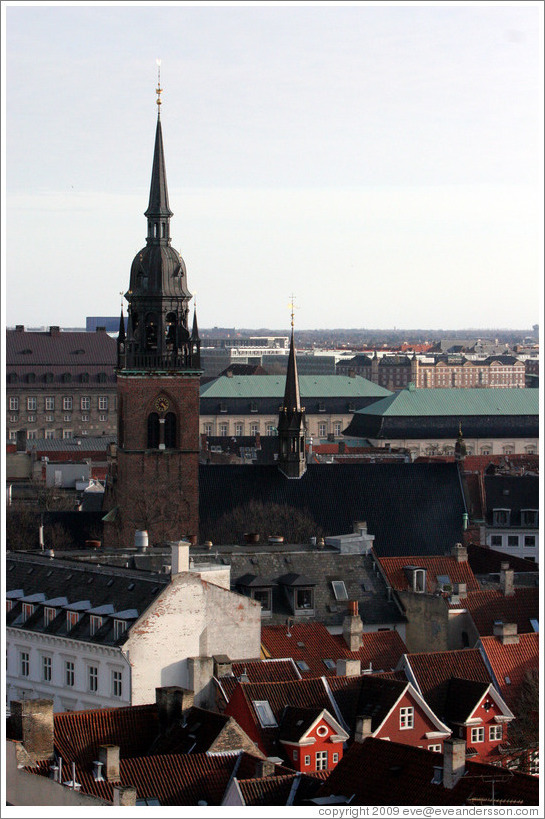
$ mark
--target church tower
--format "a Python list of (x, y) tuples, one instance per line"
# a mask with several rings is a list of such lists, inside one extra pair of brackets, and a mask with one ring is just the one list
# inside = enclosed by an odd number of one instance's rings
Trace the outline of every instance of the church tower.
[(279, 445), (278, 460), (278, 465), (281, 471), (289, 478), (300, 478), (306, 472), (305, 441), (306, 422), (305, 417), (305, 409), (301, 404), (294, 340), (294, 328), (293, 305), (292, 306), (290, 350), (289, 354), (284, 399), (279, 413), (278, 432)]
[(131, 265), (129, 289), (125, 295), (128, 305), (127, 329), (125, 334), (123, 313), (120, 322), (117, 377), (118, 444), (111, 466), (109, 504), (111, 508), (105, 520), (105, 538), (110, 544), (125, 547), (133, 544), (135, 530), (147, 530), (150, 544), (167, 540), (176, 540), (198, 535), (199, 384), (200, 380), (200, 342), (195, 310), (191, 332), (189, 328), (189, 304), (192, 297), (188, 289), (185, 263), (179, 253), (171, 246), (170, 221), (173, 214), (169, 205), (160, 111), (162, 89), (159, 82), (157, 90), (158, 111), (149, 201), (145, 214), (147, 221), (146, 245), (136, 255)]

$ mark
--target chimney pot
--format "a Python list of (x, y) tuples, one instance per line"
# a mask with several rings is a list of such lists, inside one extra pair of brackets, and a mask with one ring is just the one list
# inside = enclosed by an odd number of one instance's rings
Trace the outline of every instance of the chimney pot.
[(503, 645), (519, 644), (519, 638), (517, 624), (515, 623), (505, 623), (501, 621), (495, 621), (493, 625), (493, 635), (498, 638)]
[(194, 703), (194, 692), (178, 686), (156, 687), (156, 703), (158, 714), (160, 730), (163, 734), (175, 721), (181, 719), (183, 713), (193, 707)]
[(180, 573), (189, 571), (189, 551), (190, 543), (184, 539), (179, 541), (170, 541), (171, 551), (171, 575), (172, 577)]
[(354, 742), (362, 743), (367, 737), (372, 735), (372, 718), (366, 715), (356, 716), (356, 723), (354, 737)]
[(120, 774), (120, 750), (119, 746), (111, 744), (99, 745), (98, 761), (103, 765), (103, 775), (106, 780), (110, 781), (115, 780), (119, 780)]
[(359, 659), (343, 658), (337, 659), (336, 670), (337, 676), (344, 676), (348, 677), (353, 676), (359, 676), (361, 672), (361, 662)]
[(112, 804), (115, 806), (136, 806), (136, 788), (130, 786), (126, 787), (119, 785), (113, 785), (113, 800)]
[(15, 734), (21, 738), (24, 747), (28, 754), (35, 759), (43, 759), (53, 757), (54, 740), (53, 701), (44, 699), (30, 699), (11, 702), (11, 719)]
[(501, 590), (504, 596), (507, 597), (513, 596), (515, 592), (514, 587), (514, 570), (509, 568), (509, 563), (501, 563), (500, 582)]
[(448, 789), (453, 789), (459, 780), (464, 775), (465, 769), (466, 745), (464, 740), (457, 738), (449, 738), (444, 741), (443, 745), (444, 749), (443, 780), (444, 787)]

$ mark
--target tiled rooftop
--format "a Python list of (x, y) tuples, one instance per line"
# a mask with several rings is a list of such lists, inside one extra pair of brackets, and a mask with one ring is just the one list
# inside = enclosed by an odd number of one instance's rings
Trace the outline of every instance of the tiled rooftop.
[(505, 596), (501, 590), (485, 590), (471, 593), (457, 604), (450, 604), (450, 609), (466, 609), (470, 614), (480, 636), (489, 636), (493, 634), (493, 629), (495, 621), (501, 621), (505, 623), (516, 623), (519, 633), (534, 632), (530, 619), (539, 620), (539, 588), (515, 588), (513, 596)]
[(501, 695), (509, 707), (517, 714), (517, 703), (521, 687), (527, 672), (539, 669), (539, 635), (535, 633), (519, 635), (519, 642), (515, 644), (502, 644), (498, 638), (488, 636), (482, 637), (480, 641), (484, 653), (500, 688)]
[(465, 583), (468, 591), (477, 591), (480, 587), (467, 561), (458, 562), (456, 558), (450, 555), (434, 556), (418, 555), (403, 557), (378, 557), (379, 562), (384, 571), (389, 582), (393, 588), (400, 591), (411, 590), (411, 586), (404, 570), (409, 564), (427, 569), (426, 582), (426, 591), (433, 594), (437, 589), (437, 576), (447, 576), (452, 584), (457, 583)]

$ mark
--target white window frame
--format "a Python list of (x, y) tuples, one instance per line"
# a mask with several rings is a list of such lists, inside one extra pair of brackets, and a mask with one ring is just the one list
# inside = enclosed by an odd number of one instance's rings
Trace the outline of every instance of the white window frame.
[(43, 682), (52, 682), (52, 657), (49, 655), (42, 655), (42, 678), (41, 676)]
[(489, 741), (495, 741), (502, 740), (503, 736), (503, 726), (500, 724), (496, 725), (489, 725)]
[(114, 640), (116, 640), (125, 632), (127, 628), (127, 624), (124, 620), (114, 619)]
[(79, 621), (80, 616), (78, 612), (69, 610), (66, 613), (66, 621), (67, 631), (70, 631)]
[(400, 730), (411, 730), (414, 726), (414, 707), (410, 706), (400, 707), (399, 718), (399, 726)]
[(98, 630), (102, 627), (103, 623), (103, 618), (98, 615), (90, 615), (90, 636), (94, 636)]
[(19, 410), (19, 398), (17, 397), (10, 397), (9, 400), (9, 410), (12, 412), (18, 412)]
[(310, 766), (311, 762), (311, 758), (310, 755), (305, 755), (304, 760), (304, 765), (306, 766)]
[(72, 411), (73, 407), (73, 397), (71, 396), (63, 396), (62, 403), (62, 407), (63, 411)]
[(482, 743), (485, 741), (485, 730), (483, 726), (478, 727), (471, 727), (471, 745)]
[(122, 670), (116, 669), (111, 669), (111, 689), (112, 697), (118, 698), (122, 698), (123, 690), (123, 675)]
[(57, 611), (55, 607), (44, 606), (44, 626), (46, 627), (51, 624), (57, 615)]
[(109, 405), (109, 403), (108, 396), (99, 396), (98, 399), (98, 407), (99, 411), (108, 411)]
[(19, 664), (20, 676), (26, 678), (30, 677), (30, 654), (27, 650), (23, 650), (19, 652)]
[(70, 429), (63, 429), (62, 434), (62, 438), (65, 440), (71, 439), (73, 437), (72, 430)]
[(82, 396), (80, 399), (80, 407), (81, 411), (90, 411), (91, 407), (91, 398), (88, 396)]
[(51, 440), (55, 438), (55, 430), (45, 430), (44, 434), (46, 440)]
[(46, 412), (50, 412), (55, 410), (55, 399), (53, 396), (49, 396), (44, 398), (44, 409)]
[(441, 744), (429, 744), (426, 748), (430, 751), (437, 752), (441, 753)]
[(64, 665), (64, 682), (65, 686), (70, 688), (75, 687), (75, 664), (74, 660), (65, 660)]
[(337, 764), (339, 760), (339, 754), (338, 752), (334, 752), (332, 755), (332, 762), (333, 764)]
[(27, 397), (27, 412), (36, 412), (37, 410), (37, 398), (35, 397)]
[(320, 750), (322, 751), (317, 751), (315, 755), (315, 759), (316, 771), (323, 770), (328, 770), (328, 750)]
[(32, 603), (24, 602), (22, 604), (22, 622), (24, 623), (34, 614), (35, 607)]
[(87, 690), (92, 693), (96, 693), (98, 689), (98, 666), (89, 665), (87, 668)]

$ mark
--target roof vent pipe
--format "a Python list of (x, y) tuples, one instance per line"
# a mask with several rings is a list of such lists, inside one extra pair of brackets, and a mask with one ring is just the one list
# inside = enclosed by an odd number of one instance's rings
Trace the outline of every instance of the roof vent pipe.
[(136, 549), (140, 552), (144, 552), (147, 550), (149, 543), (148, 536), (148, 532), (145, 530), (137, 530), (135, 533), (134, 544)]

